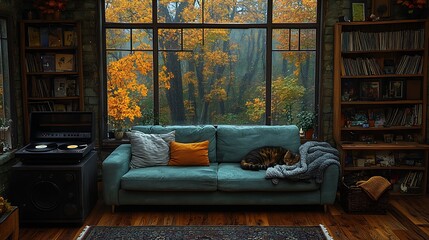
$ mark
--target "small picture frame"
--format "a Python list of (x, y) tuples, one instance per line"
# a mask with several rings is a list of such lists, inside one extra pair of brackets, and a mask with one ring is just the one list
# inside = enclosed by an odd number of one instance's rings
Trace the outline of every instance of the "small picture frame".
[(389, 81), (389, 96), (390, 98), (401, 99), (404, 97), (404, 81), (399, 80)]
[(360, 87), (360, 98), (363, 100), (376, 100), (380, 98), (380, 82), (378, 81), (362, 81)]
[(351, 5), (351, 14), (352, 18), (351, 18), (353, 22), (365, 21), (365, 3), (363, 2), (352, 2)]
[(354, 101), (358, 99), (358, 90), (359, 84), (357, 81), (351, 80), (347, 80), (342, 82), (342, 86), (341, 87), (342, 91), (342, 95), (341, 97), (343, 102)]
[(392, 134), (385, 134), (383, 135), (384, 139), (384, 142), (387, 143), (392, 143), (394, 138), (394, 135)]
[(372, 0), (372, 13), (381, 18), (386, 18), (390, 17), (390, 15), (391, 9), (390, 11), (391, 5), (391, 1), (389, 0)]

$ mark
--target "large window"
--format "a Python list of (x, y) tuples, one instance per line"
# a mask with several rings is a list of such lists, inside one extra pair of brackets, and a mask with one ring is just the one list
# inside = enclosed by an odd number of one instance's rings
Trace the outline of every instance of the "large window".
[(11, 149), (12, 148), (11, 129), (11, 108), (10, 83), (11, 81), (9, 71), (9, 63), (8, 42), (7, 19), (0, 16), (0, 152)]
[(278, 0), (274, 1), (254, 0), (238, 0), (234, 1), (216, 0), (183, 0), (179, 1), (153, 0), (105, 0), (103, 31), (105, 35), (105, 46), (106, 104), (109, 130), (141, 124), (298, 124), (300, 112), (315, 112), (317, 104), (318, 63), (319, 39), (318, 4), (316, 0)]

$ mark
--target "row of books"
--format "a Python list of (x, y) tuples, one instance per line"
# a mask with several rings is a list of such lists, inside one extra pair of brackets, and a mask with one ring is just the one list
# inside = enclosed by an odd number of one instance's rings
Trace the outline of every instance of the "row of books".
[(404, 178), (401, 185), (402, 185), (402, 188), (401, 188), (403, 191), (409, 187), (421, 187), (422, 185), (423, 173), (422, 171), (416, 172), (418, 171), (410, 171), (412, 172), (408, 172), (406, 176)]
[(350, 58), (343, 58), (342, 61), (342, 75), (345, 76), (371, 75), (380, 75), (384, 74), (383, 70), (376, 61), (375, 58), (358, 58), (354, 59)]
[(68, 79), (64, 77), (56, 77), (52, 79), (48, 78), (38, 78), (34, 76), (31, 79), (30, 96), (35, 98), (54, 97), (79, 96), (79, 91), (76, 83), (76, 79)]
[(343, 32), (341, 36), (342, 44), (342, 52), (355, 51), (388, 50), (401, 50), (420, 49), (424, 48), (424, 29), (420, 29), (414, 30), (409, 29), (407, 30), (384, 32), (365, 32), (359, 31), (347, 32)]
[(73, 101), (69, 103), (65, 104), (66, 103), (55, 103), (51, 101), (41, 101), (37, 102), (29, 102), (29, 110), (30, 112), (41, 111), (79, 111), (79, 105), (77, 101)]
[(72, 27), (66, 27), (55, 25), (48, 25), (50, 26), (42, 27), (28, 26), (27, 33), (28, 31), (28, 46), (31, 47), (72, 47), (76, 46), (77, 42), (77, 37), (75, 29)]
[[(342, 58), (342, 75), (345, 76), (373, 75), (381, 75), (389, 73), (381, 67), (375, 58)], [(423, 61), (422, 56), (418, 55), (410, 56), (412, 55), (403, 55), (399, 60), (396, 66), (392, 66), (395, 70), (390, 73), (397, 74), (421, 74), (423, 71)]]
[(75, 60), (73, 54), (62, 54), (64, 53), (50, 54), (28, 53), (26, 55), (26, 66), (28, 72), (56, 72), (75, 71)]
[(422, 123), (422, 104), (417, 104), (410, 107), (394, 108), (388, 108), (387, 110), (386, 117), (384, 125), (387, 126), (420, 126)]
[(395, 73), (398, 74), (421, 74), (423, 71), (423, 61), (422, 56), (418, 55), (411, 56), (407, 55), (403, 55), (405, 56), (402, 56), (396, 68)]

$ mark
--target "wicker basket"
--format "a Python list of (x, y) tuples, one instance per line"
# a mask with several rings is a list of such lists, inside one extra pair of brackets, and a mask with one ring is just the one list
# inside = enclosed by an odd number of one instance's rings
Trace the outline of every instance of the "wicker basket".
[(345, 211), (351, 213), (370, 213), (385, 214), (387, 210), (389, 198), (389, 191), (385, 191), (380, 197), (377, 201), (372, 200), (361, 188), (354, 185), (348, 187), (343, 180), (340, 190), (340, 197), (341, 203)]

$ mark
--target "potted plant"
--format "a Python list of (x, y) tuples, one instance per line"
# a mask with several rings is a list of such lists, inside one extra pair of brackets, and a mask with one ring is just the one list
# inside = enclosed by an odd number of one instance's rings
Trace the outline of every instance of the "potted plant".
[(302, 111), (296, 115), (298, 120), (297, 123), (298, 128), (303, 131), (305, 132), (305, 138), (307, 139), (311, 139), (314, 131), (314, 127), (316, 114), (310, 111)]
[(40, 15), (44, 17), (49, 17), (53, 16), (55, 20), (60, 18), (60, 12), (65, 10), (66, 6), (66, 4), (68, 0), (36, 0), (33, 2), (33, 6), (40, 11)]

